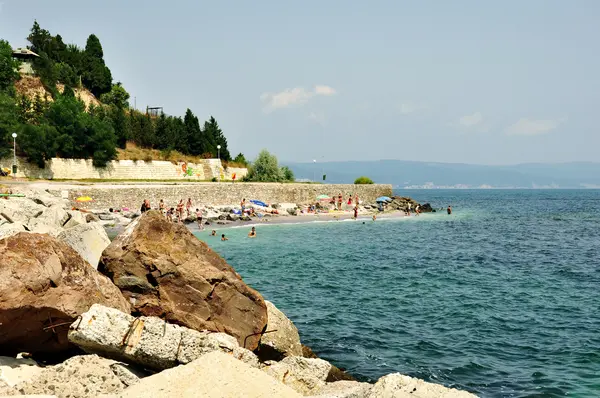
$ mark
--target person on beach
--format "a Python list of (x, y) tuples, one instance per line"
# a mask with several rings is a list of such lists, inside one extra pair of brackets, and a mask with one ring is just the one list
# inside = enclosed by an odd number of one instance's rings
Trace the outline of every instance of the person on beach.
[(415, 215), (418, 216), (420, 215), (420, 205), (417, 204), (416, 208), (415, 206)]
[(159, 209), (161, 213), (161, 214), (165, 215), (165, 204), (163, 199), (160, 199), (159, 205)]
[(198, 209), (196, 209), (196, 214), (198, 226), (202, 231), (204, 228), (202, 221), (203, 221), (203, 214), (202, 210)]
[(342, 193), (339, 193), (338, 198), (338, 210), (342, 210), (342, 201), (343, 203)]
[(354, 219), (357, 219), (358, 217), (358, 204), (356, 204), (354, 208)]
[(407, 210), (406, 215), (409, 216), (411, 215), (411, 210), (412, 204), (409, 202), (407, 206)]
[(211, 233), (210, 237), (211, 236), (216, 236), (216, 230), (212, 230)]
[(247, 199), (243, 198), (240, 204), (241, 208), (241, 214), (243, 217), (245, 210), (246, 200)]
[(347, 204), (350, 206), (352, 206), (352, 196), (350, 195), (348, 199)]
[(450, 215), (452, 214), (452, 210), (451, 206), (448, 206), (447, 210), (447, 214)]
[(226, 234), (222, 234), (221, 239), (221, 241), (226, 241), (229, 239), (224, 235)]
[(254, 238), (258, 235), (256, 235), (256, 231), (255, 227), (252, 227), (250, 232), (248, 233), (248, 237), (250, 238)]
[(355, 198), (354, 198), (355, 200), (354, 201), (357, 205), (360, 204), (358, 195), (356, 194), (355, 193)]
[(188, 198), (186, 205), (187, 218), (188, 217), (190, 216), (190, 211), (192, 207), (192, 203), (191, 198)]
[(141, 213), (145, 213), (147, 211), (151, 210), (150, 204), (148, 199), (144, 200), (142, 205), (141, 208)]
[(177, 222), (181, 222), (182, 221), (184, 205), (183, 199), (180, 199), (176, 209), (177, 217)]
[(168, 222), (173, 222), (173, 218), (174, 208), (171, 207), (166, 213), (166, 218)]

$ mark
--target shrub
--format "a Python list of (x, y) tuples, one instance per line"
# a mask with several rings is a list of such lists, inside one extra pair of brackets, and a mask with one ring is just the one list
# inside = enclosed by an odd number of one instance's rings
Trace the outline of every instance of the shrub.
[(213, 177), (211, 180), (211, 182), (217, 182), (218, 181), (216, 177)]
[(362, 176), (358, 178), (354, 181), (354, 184), (374, 184), (374, 182), (369, 178), (365, 176)]
[(288, 181), (291, 182), (295, 181), (295, 177), (293, 172), (289, 167), (285, 166), (281, 167), (281, 172), (283, 176), (284, 181)]
[(259, 182), (281, 182), (284, 178), (282, 170), (279, 168), (276, 156), (271, 154), (266, 150), (262, 150), (254, 162), (250, 165), (248, 174), (244, 180)]
[(153, 157), (149, 154), (148, 154), (144, 157), (144, 161), (148, 163), (153, 161)]

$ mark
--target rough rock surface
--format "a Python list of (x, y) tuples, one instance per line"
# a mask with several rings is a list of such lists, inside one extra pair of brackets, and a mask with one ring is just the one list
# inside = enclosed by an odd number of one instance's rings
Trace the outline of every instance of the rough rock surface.
[(35, 378), (43, 370), (36, 362), (31, 359), (7, 357), (0, 357), (0, 381), (11, 387), (22, 382)]
[(86, 224), (77, 225), (61, 232), (57, 237), (66, 243), (79, 253), (83, 259), (87, 261), (96, 270), (102, 253), (111, 242), (104, 228), (98, 223)]
[(422, 380), (399, 374), (400, 373), (393, 373), (380, 378), (370, 391), (368, 398), (476, 398), (476, 396), (468, 392), (450, 388), (440, 385), (426, 382)]
[[(346, 381), (357, 381), (354, 377), (347, 373), (342, 369), (338, 368), (332, 364), (328, 375), (326, 380), (327, 382)], [(302, 356), (306, 358), (318, 358), (318, 356), (314, 353), (310, 347), (302, 345)]]
[(224, 353), (218, 352), (211, 352), (188, 364), (169, 369), (143, 379), (137, 384), (123, 391), (118, 397), (125, 398), (151, 397), (216, 398), (234, 397), (255, 398), (299, 398), (301, 395), (260, 371), (247, 365)]
[(42, 214), (46, 208), (45, 206), (38, 204), (27, 198), (9, 198), (0, 200), (0, 216), (10, 223), (17, 223), (24, 224), (28, 223), (31, 218), (34, 218)]
[(261, 338), (259, 350), (259, 354), (261, 358), (277, 360), (287, 356), (302, 356), (302, 347), (298, 331), (295, 325), (278, 309), (270, 301), (265, 301), (267, 306), (268, 316), (267, 331), (275, 331), (270, 333), (265, 333)]
[(81, 320), (74, 322), (69, 332), (69, 340), (87, 352), (139, 364), (149, 368), (158, 369), (164, 369), (188, 363), (207, 353), (219, 350), (228, 353), (254, 367), (258, 367), (258, 359), (252, 352), (240, 347), (234, 337), (221, 333), (214, 333), (200, 332), (177, 325), (167, 323), (157, 317), (143, 317), (137, 318), (114, 309), (95, 304), (91, 309), (82, 315)]
[[(34, 378), (22, 383), (17, 384), (14, 388), (21, 394), (35, 395), (40, 394), (53, 394), (60, 398), (65, 397), (96, 397), (102, 394), (112, 394), (122, 392), (127, 386), (113, 370), (112, 366), (119, 363), (112, 360), (103, 358), (96, 355), (84, 355), (73, 357), (58, 365), (45, 368)], [(128, 381), (132, 381), (130, 372)], [(128, 366), (122, 364), (124, 368)]]
[(336, 381), (338, 382), (328, 383), (315, 393), (314, 397), (325, 398), (366, 398), (373, 386), (372, 384), (353, 381)]
[[(129, 225), (124, 232), (113, 241), (104, 252), (98, 269), (109, 277), (121, 290), (125, 297), (132, 300), (135, 315), (157, 316), (192, 329), (223, 332), (235, 336), (241, 346), (253, 350), (257, 348), (260, 336), (267, 323), (267, 310), (262, 296), (244, 283), (239, 275), (220, 256), (199, 240), (183, 225), (168, 222), (158, 211), (149, 211)], [(133, 278), (137, 283), (131, 284)]]
[(54, 353), (66, 350), (70, 347), (67, 337), (68, 326), (74, 321), (76, 317), (86, 311), (95, 303), (100, 303), (129, 312), (129, 305), (110, 280), (93, 269), (68, 245), (47, 235), (20, 233), (6, 239), (0, 240), (0, 307), (0, 352), (10, 355), (15, 355), (20, 352), (28, 352), (33, 354)]
[(68, 215), (70, 215), (68, 221), (64, 224), (64, 228), (67, 229), (72, 228), (78, 225), (82, 225), (87, 223), (87, 221), (86, 214), (76, 210), (71, 210), (67, 211)]
[(20, 232), (24, 232), (26, 231), (22, 224), (16, 224), (5, 222), (7, 223), (1, 224), (0, 225), (0, 240), (17, 234)]
[(325, 381), (332, 365), (321, 359), (311, 359), (295, 356), (293, 357), (287, 357), (279, 362), (275, 362), (271, 361), (266, 363), (262, 370), (276, 379), (291, 387), (298, 392), (304, 395), (311, 395), (315, 393), (325, 386)]

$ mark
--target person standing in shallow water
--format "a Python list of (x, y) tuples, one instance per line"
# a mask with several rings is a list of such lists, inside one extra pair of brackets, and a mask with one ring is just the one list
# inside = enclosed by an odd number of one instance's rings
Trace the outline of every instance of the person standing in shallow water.
[(250, 232), (248, 233), (248, 237), (250, 238), (254, 238), (258, 235), (256, 235), (256, 231), (255, 227), (252, 227)]
[(187, 217), (191, 216), (190, 215), (190, 213), (192, 206), (192, 202), (191, 198), (188, 198), (186, 205), (186, 209)]
[(452, 210), (451, 206), (448, 206), (447, 210), (447, 214), (450, 215), (452, 214)]
[(224, 235), (226, 234), (222, 234), (221, 239), (221, 241), (226, 241), (229, 239)]
[(358, 217), (358, 204), (356, 204), (354, 208), (354, 219), (357, 219)]

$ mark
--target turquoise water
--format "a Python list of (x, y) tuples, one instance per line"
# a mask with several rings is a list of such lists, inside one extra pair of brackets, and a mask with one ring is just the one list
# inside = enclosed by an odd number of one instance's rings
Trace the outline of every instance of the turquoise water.
[(234, 266), (244, 279), (287, 314), (298, 327), (303, 341), (323, 357), (364, 380), (374, 380), (387, 373), (398, 372), (474, 392), (484, 397), (598, 397), (600, 391), (600, 191), (406, 191), (400, 192), (439, 208), (452, 204), (456, 212), (451, 216), (440, 213), (398, 220), (334, 222), (299, 225), (258, 226), (258, 239), (245, 238), (249, 228), (223, 230), (231, 240), (223, 242), (204, 233), (198, 234)]

